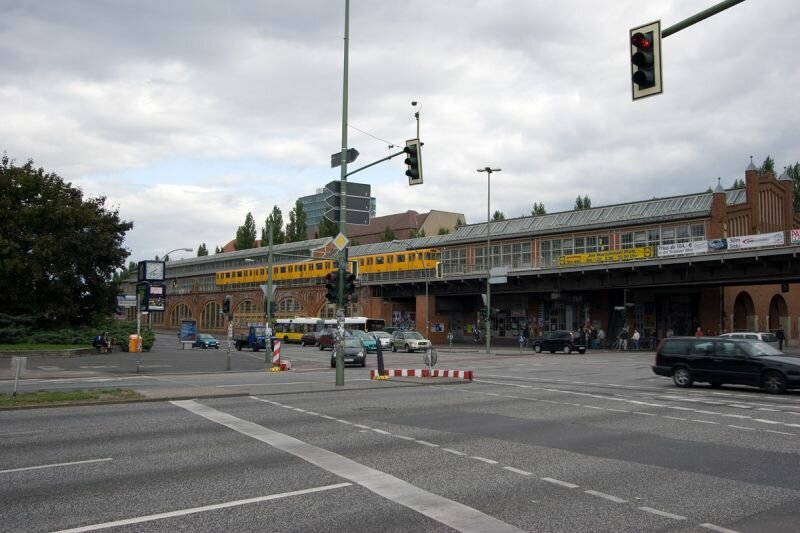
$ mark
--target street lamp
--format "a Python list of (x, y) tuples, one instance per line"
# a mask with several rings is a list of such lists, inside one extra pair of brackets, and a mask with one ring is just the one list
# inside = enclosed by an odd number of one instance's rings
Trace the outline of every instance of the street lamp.
[(171, 253), (178, 251), (192, 252), (193, 250), (193, 248), (177, 248), (173, 250), (171, 250), (164, 255), (165, 258), (168, 258)]
[(486, 297), (486, 305), (487, 309), (486, 320), (486, 353), (490, 355), (491, 337), (491, 303), (490, 280), (492, 264), (492, 259), (490, 235), (490, 225), (491, 221), (490, 214), (490, 192), (491, 174), (494, 172), (499, 172), (502, 170), (498, 168), (494, 169), (488, 166), (482, 169), (477, 169), (477, 172), (487, 172), (487, 264)]
[(416, 119), (416, 138), (419, 139), (420, 137), (420, 113), (422, 106), (421, 102), (416, 101), (412, 101), (411, 103), (412, 107), (414, 107), (419, 106), (417, 110), (414, 115)]

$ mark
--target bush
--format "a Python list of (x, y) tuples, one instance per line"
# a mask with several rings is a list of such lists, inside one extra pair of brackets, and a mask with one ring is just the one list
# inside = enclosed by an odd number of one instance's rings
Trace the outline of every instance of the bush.
[[(135, 334), (137, 329), (135, 321), (102, 320), (92, 325), (75, 327), (54, 327), (46, 329), (37, 328), (32, 321), (27, 320), (23, 317), (10, 317), (6, 315), (0, 315), (0, 344), (68, 344), (93, 346), (95, 337), (106, 332), (127, 352), (129, 341), (129, 335)], [(148, 328), (143, 328), (141, 331), (143, 351), (149, 351), (155, 342), (155, 334)]]

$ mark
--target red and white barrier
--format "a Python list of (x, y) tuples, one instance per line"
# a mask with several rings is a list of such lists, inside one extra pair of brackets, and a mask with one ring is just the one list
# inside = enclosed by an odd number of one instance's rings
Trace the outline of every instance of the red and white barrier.
[(281, 366), (280, 359), (280, 355), (281, 345), (280, 340), (276, 340), (273, 342), (272, 357), (273, 366)]
[[(473, 378), (473, 371), (469, 370), (440, 370), (436, 369), (432, 370), (426, 369), (386, 369), (383, 374), (384, 376), (395, 377), (437, 377), (465, 379), (471, 381)], [(372, 369), (370, 373), (371, 380), (380, 375), (377, 369)]]

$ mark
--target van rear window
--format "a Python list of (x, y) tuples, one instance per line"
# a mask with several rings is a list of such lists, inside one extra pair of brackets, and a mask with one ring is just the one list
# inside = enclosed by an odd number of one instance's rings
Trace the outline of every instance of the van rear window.
[(683, 355), (687, 354), (689, 347), (693, 341), (690, 339), (665, 339), (662, 346), (661, 352), (665, 355)]

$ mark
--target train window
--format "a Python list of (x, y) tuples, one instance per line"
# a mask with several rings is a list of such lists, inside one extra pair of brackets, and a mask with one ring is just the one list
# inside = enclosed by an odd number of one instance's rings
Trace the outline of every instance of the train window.
[(426, 252), (428, 253), (425, 253), (425, 259), (427, 260), (431, 260), (432, 258), (432, 254), (430, 252)]
[(378, 265), (380, 265), (384, 264), (384, 258), (382, 257), (376, 257), (375, 259), (375, 263)]
[(390, 255), (386, 257), (386, 260), (387, 264), (392, 264), (394, 261), (394, 257), (391, 255)]
[(359, 259), (358, 262), (360, 266), (364, 266), (364, 259)]
[(236, 273), (236, 277), (241, 278), (243, 276), (243, 272), (241, 271), (237, 271)]
[(403, 262), (405, 262), (405, 256), (402, 254), (398, 255), (397, 256), (397, 261), (398, 263)]
[(282, 273), (286, 273), (286, 267), (284, 266), (285, 267), (280, 267), (280, 272)]
[(373, 263), (373, 258), (368, 258), (367, 261), (367, 265), (370, 265), (370, 267)]

